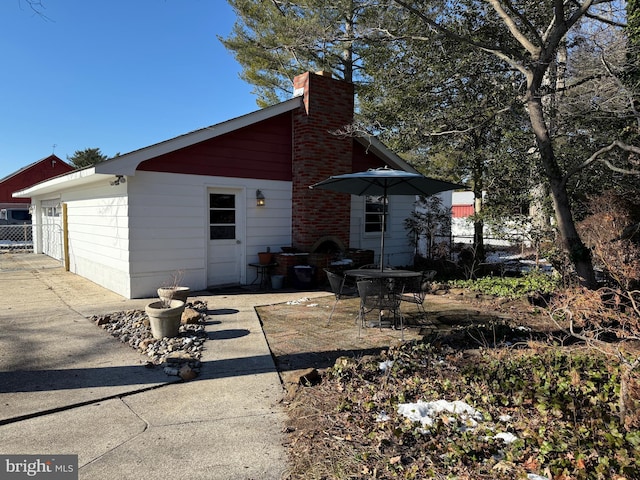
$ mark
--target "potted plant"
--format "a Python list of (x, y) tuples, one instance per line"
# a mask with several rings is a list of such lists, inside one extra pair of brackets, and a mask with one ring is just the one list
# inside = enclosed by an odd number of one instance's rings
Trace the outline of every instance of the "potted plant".
[(168, 305), (171, 300), (179, 300), (186, 303), (190, 292), (190, 288), (186, 286), (172, 286), (170, 287), (161, 287), (157, 289), (158, 297)]
[(156, 339), (161, 339), (165, 337), (174, 337), (178, 336), (181, 319), (185, 306), (185, 301), (175, 300), (169, 300), (168, 304), (161, 300), (156, 301), (149, 304), (145, 307), (145, 311), (149, 318), (152, 336)]
[(186, 286), (181, 285), (184, 275), (182, 271), (178, 271), (173, 274), (173, 279), (170, 285), (161, 287), (157, 289), (158, 296), (165, 304), (168, 307), (171, 300), (180, 300), (186, 304), (188, 296), (190, 292), (190, 288)]
[(259, 263), (262, 265), (267, 265), (271, 263), (272, 261), (272, 254), (270, 251), (270, 247), (267, 247), (266, 251), (258, 253)]
[(183, 272), (179, 271), (173, 274), (173, 279), (170, 285), (158, 288), (157, 292), (160, 300), (150, 303), (145, 307), (145, 311), (148, 315), (153, 338), (160, 339), (167, 337), (174, 337), (178, 335), (181, 323), (181, 319), (190, 290), (190, 287), (182, 286)]

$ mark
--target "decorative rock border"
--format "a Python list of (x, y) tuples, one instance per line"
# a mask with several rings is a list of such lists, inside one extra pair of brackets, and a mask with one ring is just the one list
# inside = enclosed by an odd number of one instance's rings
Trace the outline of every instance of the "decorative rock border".
[(164, 366), (165, 374), (179, 376), (185, 380), (190, 380), (196, 377), (201, 366), (200, 360), (208, 337), (204, 325), (207, 309), (206, 303), (201, 301), (187, 303), (178, 336), (171, 338), (165, 337), (159, 340), (153, 338), (149, 324), (149, 319), (146, 313), (140, 310), (131, 310), (91, 316), (89, 320), (122, 342), (149, 358), (146, 367)]

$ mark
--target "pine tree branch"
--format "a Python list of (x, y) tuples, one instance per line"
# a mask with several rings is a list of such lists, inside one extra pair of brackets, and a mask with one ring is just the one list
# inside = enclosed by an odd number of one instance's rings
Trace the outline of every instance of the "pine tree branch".
[(442, 136), (452, 134), (463, 134), (480, 128), (485, 125), (489, 123), (496, 117), (503, 113), (511, 110), (511, 107), (506, 107), (496, 111), (492, 115), (488, 117), (483, 121), (477, 124), (471, 126), (465, 129), (459, 130), (451, 130), (439, 132), (434, 132), (427, 134), (430, 136)]

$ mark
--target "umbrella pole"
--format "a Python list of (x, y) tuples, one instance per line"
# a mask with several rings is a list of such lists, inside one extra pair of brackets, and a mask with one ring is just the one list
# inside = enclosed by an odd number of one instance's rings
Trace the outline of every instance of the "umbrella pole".
[(380, 271), (382, 272), (384, 269), (384, 252), (386, 224), (387, 208), (387, 186), (385, 181), (383, 197), (383, 207), (382, 226), (381, 230), (382, 230), (381, 238), (380, 259)]

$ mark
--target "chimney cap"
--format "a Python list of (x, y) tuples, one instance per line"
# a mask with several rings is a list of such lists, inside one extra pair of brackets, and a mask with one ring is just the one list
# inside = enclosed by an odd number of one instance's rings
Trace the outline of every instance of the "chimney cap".
[(333, 75), (332, 74), (330, 71), (322, 70), (316, 72), (316, 75), (332, 78)]

